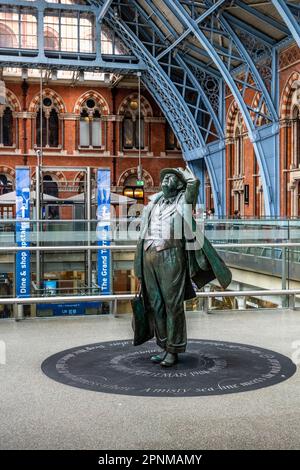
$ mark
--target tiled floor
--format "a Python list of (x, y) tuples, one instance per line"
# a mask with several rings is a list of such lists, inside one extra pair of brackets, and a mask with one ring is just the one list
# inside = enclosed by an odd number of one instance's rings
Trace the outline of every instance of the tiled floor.
[[(115, 339), (128, 339), (132, 337), (130, 316), (113, 317), (105, 316), (89, 318), (69, 318), (28, 320), (17, 323), (11, 320), (0, 320), (0, 344), (6, 347), (6, 365), (0, 364), (0, 449), (214, 449), (300, 449), (300, 377), (298, 372), (288, 380), (277, 385), (260, 390), (228, 395), (193, 398), (150, 398), (98, 393), (70, 387), (51, 380), (41, 372), (40, 365), (45, 358), (56, 352), (76, 346)], [(300, 362), (300, 311), (248, 311), (244, 312), (216, 312), (212, 314), (188, 313), (188, 331), (190, 337), (221, 340), (250, 344), (277, 351)]]

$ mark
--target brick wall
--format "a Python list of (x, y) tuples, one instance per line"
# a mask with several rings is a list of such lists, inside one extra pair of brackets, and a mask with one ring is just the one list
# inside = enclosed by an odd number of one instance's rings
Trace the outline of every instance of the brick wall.
[[(110, 168), (113, 173), (114, 184), (117, 184), (122, 174), (130, 169), (136, 169), (138, 162), (138, 150), (127, 150), (122, 149), (121, 134), (122, 123), (118, 115), (118, 111), (122, 112), (122, 104), (126, 98), (137, 96), (137, 90), (128, 88), (117, 88), (113, 90), (96, 86), (67, 86), (51, 82), (43, 85), (43, 90), (50, 90), (60, 106), (60, 110), (64, 115), (64, 119), (60, 123), (60, 144), (64, 143), (61, 148), (49, 149), (44, 148), (43, 155), (43, 166), (57, 166), (76, 167), (85, 166)], [(7, 80), (6, 85), (8, 92), (13, 98), (15, 109), (19, 112), (18, 117), (14, 119), (14, 143), (18, 143), (17, 148), (10, 148), (0, 147), (0, 171), (7, 167), (13, 169), (18, 165), (27, 165), (35, 167), (37, 163), (36, 155), (34, 149), (36, 127), (34, 115), (39, 105), (39, 96), (40, 90), (39, 83), (28, 83), (27, 98), (23, 99), (22, 82)], [(142, 90), (142, 98), (147, 109), (148, 116), (145, 120), (145, 149), (141, 151), (143, 169), (150, 175), (150, 179), (153, 183), (153, 189), (147, 188), (147, 196), (156, 191), (159, 184), (159, 175), (162, 168), (169, 167), (184, 166), (181, 151), (167, 151), (165, 141), (166, 124), (162, 112), (146, 90)], [(78, 126), (79, 108), (75, 106), (81, 96), (89, 91), (99, 94), (104, 105), (103, 111), (104, 119), (102, 123), (103, 149), (78, 149)], [(66, 171), (65, 178), (69, 179), (76, 175)], [(20, 112), (27, 111), (26, 120)], [(62, 126), (65, 140), (62, 143)], [(115, 147), (112, 141), (115, 134)], [(16, 124), (18, 118), (18, 137)], [(120, 186), (119, 191), (123, 191)]]

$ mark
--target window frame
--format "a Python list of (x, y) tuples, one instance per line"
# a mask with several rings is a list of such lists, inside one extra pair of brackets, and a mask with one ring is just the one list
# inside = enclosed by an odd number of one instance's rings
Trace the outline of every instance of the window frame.
[[(0, 147), (5, 149), (10, 148), (14, 148), (17, 146), (16, 145), (15, 141), (16, 131), (15, 127), (16, 121), (13, 114), (14, 112), (11, 106), (8, 103), (4, 105), (3, 111), (0, 116)], [(5, 112), (7, 109), (10, 111), (11, 121), (9, 126), (8, 126), (10, 130), (10, 138), (11, 140), (9, 144), (5, 144), (4, 141), (4, 118)]]
[[(42, 131), (42, 149), (62, 149), (61, 140), (61, 125), (59, 116), (59, 112), (53, 101), (53, 97), (47, 96), (43, 96), (43, 102), (45, 98), (51, 98), (51, 105), (48, 106), (42, 105), (43, 120)], [(57, 145), (50, 145), (50, 122), (51, 114), (55, 111), (57, 118)], [(41, 147), (40, 132), (40, 116), (41, 108), (42, 107), (38, 106), (35, 119), (35, 146), (39, 148)], [(45, 121), (46, 125), (43, 125)]]
[[(101, 106), (97, 103), (95, 99), (88, 97), (83, 104), (80, 109), (78, 131), (78, 148), (81, 150), (104, 150), (103, 139), (104, 134), (103, 127), (103, 122), (101, 110)], [(82, 145), (81, 134), (81, 123), (87, 120), (88, 118), (88, 130), (87, 134), (89, 145)], [(98, 121), (99, 127), (98, 126), (99, 132), (99, 145), (94, 145), (95, 139), (95, 130), (93, 124)], [(95, 104), (92, 108), (87, 106), (87, 102), (91, 99), (94, 99)], [(81, 115), (85, 114), (85, 116)]]
[[(138, 112), (133, 113), (128, 108), (124, 115), (122, 123), (122, 147), (124, 151), (128, 150), (139, 151), (139, 144), (138, 140), (139, 134), (139, 119), (142, 123), (141, 128), (141, 136), (142, 144), (140, 147), (141, 151), (146, 151), (145, 140), (145, 130), (146, 132), (145, 123), (145, 119), (142, 111), (140, 117), (138, 116)], [(125, 126), (127, 122), (131, 122), (132, 128), (131, 133), (132, 131), (132, 146), (128, 145), (125, 145)]]

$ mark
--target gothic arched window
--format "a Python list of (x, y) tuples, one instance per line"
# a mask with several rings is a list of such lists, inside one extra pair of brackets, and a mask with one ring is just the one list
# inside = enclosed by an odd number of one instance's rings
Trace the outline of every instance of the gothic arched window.
[(297, 105), (293, 110), (292, 131), (292, 163), (294, 167), (298, 168), (300, 164), (300, 111)]
[(166, 149), (169, 150), (180, 150), (180, 146), (178, 141), (171, 127), (167, 122), (166, 124)]
[(93, 99), (88, 98), (82, 107), (80, 115), (80, 124), (79, 141), (81, 147), (90, 147), (94, 148), (101, 147), (102, 143), (102, 124), (101, 117), (100, 108)]
[(43, 193), (54, 197), (58, 197), (58, 186), (56, 182), (56, 181), (53, 180), (52, 176), (48, 175), (45, 175), (43, 178)]
[[(41, 142), (43, 147), (58, 147), (59, 143), (59, 122), (58, 113), (54, 106), (52, 99), (50, 97), (46, 97), (43, 99), (42, 120), (42, 133), (41, 130), (41, 111), (39, 107), (36, 117), (36, 142), (38, 146), (41, 146)], [(42, 143), (41, 140), (41, 133), (42, 135)]]
[(7, 25), (8, 21), (2, 13), (2, 18), (0, 13), (0, 48), (10, 48), (17, 47), (17, 41), (16, 36), (13, 30), (8, 26)]
[(44, 45), (46, 50), (59, 50), (59, 39), (58, 34), (54, 29), (50, 27), (46, 27), (44, 33)]
[(6, 194), (13, 191), (13, 184), (11, 180), (4, 174), (0, 174), (0, 195), (5, 194)]
[(123, 147), (126, 149), (130, 149), (134, 148), (134, 127), (132, 117), (130, 113), (126, 113), (123, 122)]
[[(49, 195), (54, 197), (58, 197), (58, 192), (59, 194), (58, 187), (56, 181), (54, 181), (51, 175), (50, 175), (45, 174), (43, 178), (43, 194), (45, 195)], [(59, 217), (59, 207), (56, 205), (50, 202), (45, 202), (45, 214), (47, 219), (58, 219)]]
[(13, 116), (11, 108), (7, 106), (4, 110), (2, 115), (0, 115), (0, 143), (4, 146), (12, 146), (13, 144)]
[(137, 116), (137, 118), (134, 123), (135, 123), (135, 148), (144, 148), (144, 119), (142, 114), (139, 119)]
[(144, 136), (145, 132), (144, 119), (143, 113), (139, 117), (138, 104), (137, 100), (132, 100), (128, 105), (124, 116), (123, 123), (123, 149), (133, 149), (144, 148)]
[(245, 150), (244, 139), (244, 133), (243, 120), (240, 112), (237, 112), (234, 123), (232, 135), (233, 138), (229, 156), (230, 160), (230, 177), (229, 181), (230, 189), (230, 212), (233, 216), (234, 210), (239, 210), (242, 216), (244, 213), (245, 196), (244, 191), (244, 154)]
[(57, 147), (59, 142), (59, 123), (58, 114), (56, 110), (52, 109), (49, 116), (48, 127), (49, 136), (48, 137), (48, 145), (51, 147)]
[(234, 159), (233, 172), (234, 176), (242, 176), (244, 172), (244, 141), (243, 128), (240, 114), (238, 114), (236, 123), (235, 134), (235, 152)]

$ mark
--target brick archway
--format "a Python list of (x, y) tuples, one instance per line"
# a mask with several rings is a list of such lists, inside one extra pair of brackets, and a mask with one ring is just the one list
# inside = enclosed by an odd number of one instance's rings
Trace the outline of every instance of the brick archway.
[(292, 98), (294, 93), (297, 88), (295, 85), (298, 85), (298, 88), (300, 88), (300, 73), (296, 72), (293, 72), (288, 79), (284, 88), (283, 89), (280, 102), (280, 119), (284, 120), (285, 119), (289, 119), (291, 116), (291, 112)]
[[(58, 170), (59, 171), (46, 171), (43, 175), (43, 176), (48, 175), (54, 178), (54, 180), (56, 183), (60, 183), (61, 187), (61, 188), (67, 185), (67, 180), (64, 173), (62, 171)], [(34, 176), (35, 177), (36, 172), (35, 169), (33, 169), (31, 174), (32, 180)]]
[(81, 108), (84, 104), (87, 99), (94, 99), (95, 102), (100, 106), (101, 110), (101, 114), (106, 115), (110, 113), (108, 104), (101, 94), (94, 90), (89, 90), (80, 96), (77, 100), (74, 107), (74, 111), (72, 111), (76, 114), (80, 114)]
[[(118, 186), (123, 186), (127, 178), (131, 176), (137, 175), (137, 169), (136, 167), (125, 170), (120, 176), (118, 182)], [(152, 177), (149, 172), (143, 169), (142, 173), (142, 177), (145, 183), (145, 187), (154, 187), (154, 181)]]
[(234, 130), (236, 117), (239, 111), (239, 108), (235, 100), (233, 100), (230, 105), (227, 113), (226, 126), (226, 137), (229, 138), (233, 138), (234, 136)]
[(81, 182), (83, 177), (87, 174), (86, 173), (85, 171), (82, 171), (78, 172), (74, 178), (74, 183), (76, 184)]
[(21, 106), (19, 101), (15, 94), (10, 90), (6, 88), (6, 99), (7, 103), (12, 109), (12, 111), (17, 112), (21, 112)]
[[(118, 112), (117, 114), (122, 115), (124, 115), (131, 101), (137, 101), (138, 99), (138, 93), (132, 93), (124, 99), (119, 107)], [(140, 100), (141, 104), (141, 115), (142, 113), (144, 117), (152, 117), (153, 115), (153, 111), (151, 106), (148, 100), (143, 96), (142, 95)]]
[(10, 167), (6, 166), (0, 166), (0, 174), (3, 174), (8, 175), (12, 178), (15, 179), (15, 176), (16, 174), (14, 169)]
[[(55, 91), (51, 89), (48, 88), (43, 90), (43, 98), (48, 97), (52, 99), (54, 105), (58, 112), (59, 113), (65, 113), (66, 111), (66, 106), (63, 100), (59, 94)], [(33, 113), (37, 112), (38, 108), (39, 108), (41, 99), (40, 100), (40, 95), (39, 93), (35, 95), (35, 96), (31, 101), (29, 106), (29, 110), (28, 111)]]

